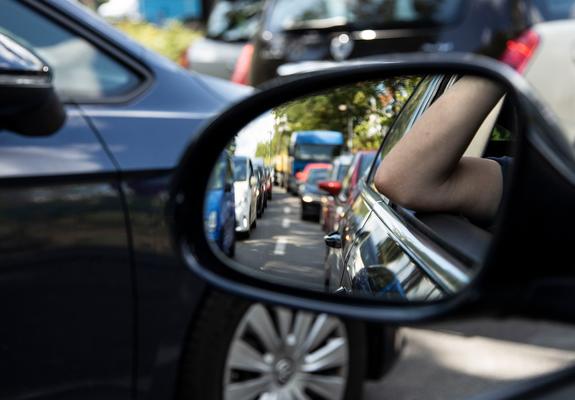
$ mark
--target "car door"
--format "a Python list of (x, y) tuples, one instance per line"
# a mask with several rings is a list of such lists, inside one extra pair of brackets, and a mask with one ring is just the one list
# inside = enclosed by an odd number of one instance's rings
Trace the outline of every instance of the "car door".
[[(380, 198), (371, 196), (366, 190), (365, 181), (361, 181), (356, 197), (351, 199), (352, 205), (347, 211), (342, 224), (344, 232), (343, 236), (353, 238), (350, 242), (349, 247), (345, 253), (340, 267), (341, 277), (341, 286), (349, 292), (362, 290), (367, 287), (364, 281), (367, 277), (364, 266), (379, 265), (380, 261), (372, 264), (379, 256), (381, 246), (385, 244), (386, 234), (380, 238), (376, 231), (380, 229), (386, 230), (384, 222), (377, 222), (379, 217), (371, 215)], [(409, 128), (423, 111), (431, 102), (441, 86), (443, 78), (438, 76), (430, 76), (423, 79), (396, 119), (385, 139), (380, 150), (378, 157), (392, 147)], [(369, 210), (369, 218), (365, 217), (366, 212), (356, 215), (356, 210), (364, 210)], [(360, 158), (356, 157), (355, 161), (352, 165), (359, 169)], [(353, 221), (361, 217), (363, 224), (359, 225)], [(348, 176), (350, 180), (354, 172), (351, 167)]]
[[(0, 398), (50, 398), (67, 399), (90, 398), (131, 399), (134, 364), (134, 295), (128, 236), (118, 172), (107, 151), (76, 105), (66, 104), (67, 121), (60, 130), (48, 137), (27, 137), (5, 130), (0, 133), (0, 301), (3, 305), (0, 329)], [(47, 60), (54, 60), (55, 87), (61, 98), (93, 94), (102, 82), (112, 82), (113, 77), (105, 76), (116, 64), (78, 35), (18, 1), (3, 1), (0, 17), (0, 29)], [(83, 60), (87, 53), (92, 56), (91, 63)]]

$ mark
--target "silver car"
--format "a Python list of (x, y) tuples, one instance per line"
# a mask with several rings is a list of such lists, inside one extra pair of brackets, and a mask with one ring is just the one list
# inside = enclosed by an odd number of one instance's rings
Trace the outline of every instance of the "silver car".
[(235, 197), (236, 233), (241, 234), (249, 237), (250, 229), (256, 227), (257, 209), (257, 194), (258, 184), (251, 160), (247, 157), (236, 156), (234, 159), (234, 187)]

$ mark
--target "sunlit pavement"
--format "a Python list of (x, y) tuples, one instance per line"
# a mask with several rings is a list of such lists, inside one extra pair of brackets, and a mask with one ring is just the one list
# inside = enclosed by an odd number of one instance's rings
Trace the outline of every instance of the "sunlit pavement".
[(370, 400), (392, 399), (397, 400), (417, 399), (434, 400), (463, 399), (488, 391), (500, 389), (517, 381), (562, 368), (575, 362), (575, 329), (567, 325), (533, 321), (476, 319), (463, 322), (437, 324), (423, 329), (401, 328), (407, 342), (398, 362), (386, 377), (379, 381), (365, 384), (364, 398)]
[(323, 239), (324, 234), (319, 224), (314, 222), (302, 221), (300, 217), (300, 202), (299, 198), (286, 193), (282, 188), (274, 187), (273, 197), (261, 218), (257, 220), (257, 227), (251, 231), (249, 239), (236, 241), (236, 261), (244, 265), (273, 275), (279, 278), (290, 278), (291, 282), (320, 290), (324, 290), (324, 271), (325, 245)]

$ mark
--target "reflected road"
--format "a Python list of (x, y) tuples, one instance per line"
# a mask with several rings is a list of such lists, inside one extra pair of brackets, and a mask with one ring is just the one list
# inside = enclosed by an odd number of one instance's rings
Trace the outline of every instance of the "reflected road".
[(323, 264), (326, 250), (323, 238), (324, 234), (319, 224), (315, 222), (302, 221), (300, 217), (300, 199), (287, 193), (283, 189), (273, 186), (273, 200), (269, 201), (262, 218), (258, 219), (256, 229), (252, 230), (249, 239), (237, 240), (235, 260), (246, 266), (266, 272), (267, 276), (273, 275), (279, 278), (290, 278), (292, 285), (297, 282), (304, 286), (318, 290), (324, 290), (324, 269)]

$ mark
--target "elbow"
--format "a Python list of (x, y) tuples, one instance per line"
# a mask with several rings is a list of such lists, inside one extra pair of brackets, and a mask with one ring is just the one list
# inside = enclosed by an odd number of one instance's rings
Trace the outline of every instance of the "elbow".
[(406, 208), (416, 210), (422, 207), (421, 201), (422, 197), (420, 192), (417, 188), (417, 185), (410, 183), (408, 179), (403, 179), (399, 176), (387, 173), (381, 170), (378, 170), (374, 178), (374, 184), (379, 193), (380, 193), (394, 203)]

